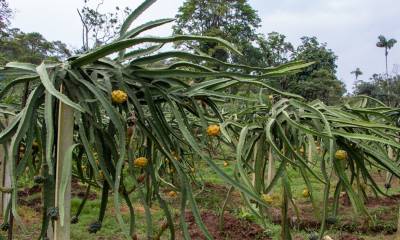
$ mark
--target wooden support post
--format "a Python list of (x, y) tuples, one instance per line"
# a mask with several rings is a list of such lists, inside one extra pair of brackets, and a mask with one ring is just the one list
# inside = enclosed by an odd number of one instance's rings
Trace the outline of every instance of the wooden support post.
[[(388, 155), (389, 159), (395, 161), (395, 157), (394, 154), (393, 149), (390, 145), (388, 148)], [(385, 183), (389, 183), (390, 177), (390, 172), (387, 172), (386, 174), (386, 178)]]
[[(5, 187), (5, 179), (7, 175), (6, 172), (6, 158), (7, 144), (3, 144), (5, 145), (0, 146), (0, 186)], [(5, 204), (5, 198), (7, 194), (0, 192), (0, 216), (3, 216), (4, 213), (6, 208), (4, 202)]]
[[(399, 205), (398, 220), (397, 227), (397, 231), (395, 235), (395, 240), (400, 240), (400, 207)], [(389, 155), (389, 158), (393, 160), (394, 161), (396, 161), (397, 155), (396, 157), (393, 151), (392, 147), (389, 147), (388, 151)], [(396, 142), (399, 142), (400, 141), (399, 138), (395, 138)]]
[(394, 237), (395, 240), (400, 240), (400, 205), (399, 207), (398, 216), (397, 231), (395, 235), (395, 239)]
[(268, 168), (267, 181), (267, 185), (268, 187), (271, 183), (275, 174), (274, 161), (273, 155), (272, 152), (272, 147), (269, 147), (268, 156)]
[[(9, 166), (9, 164), (6, 164), (6, 156), (10, 154), (10, 145), (8, 141), (1, 146), (0, 147), (0, 186), (7, 188), (11, 188), (11, 176)], [(0, 192), (0, 216), (3, 216), (6, 210), (6, 209), (11, 197), (9, 193), (4, 193)], [(3, 126), (7, 126), (11, 120), (12, 119), (4, 119), (6, 120), (2, 121)]]
[(307, 162), (308, 164), (312, 162), (313, 158), (312, 153), (312, 146), (314, 139), (310, 136), (308, 139), (308, 148), (307, 155), (308, 153)]
[(252, 184), (255, 188), (256, 178), (256, 169), (257, 155), (258, 143), (254, 146), (253, 159), (253, 165), (254, 173), (252, 175)]
[(73, 110), (70, 106), (60, 103), (59, 106), (58, 129), (58, 134), (57, 145), (58, 143), (57, 152), (56, 181), (55, 198), (55, 205), (58, 209), (63, 208), (65, 213), (63, 221), (63, 226), (61, 226), (60, 219), (56, 220), (54, 226), (54, 240), (70, 240), (70, 226), (71, 192), (71, 176), (70, 181), (67, 186), (66, 192), (64, 196), (64, 205), (60, 207), (59, 200), (59, 193), (61, 184), (62, 170), (63, 163), (65, 160), (65, 154), (68, 149), (73, 143), (73, 131), (74, 121)]
[[(1, 148), (0, 153), (1, 164), (0, 173), (0, 185), (5, 188), (10, 188), (11, 186), (11, 178), (9, 166), (6, 162), (6, 152), (9, 152), (9, 143), (7, 143), (0, 147)], [(0, 200), (0, 215), (3, 216), (6, 210), (6, 209), (11, 197), (9, 193), (2, 193), (1, 191)]]

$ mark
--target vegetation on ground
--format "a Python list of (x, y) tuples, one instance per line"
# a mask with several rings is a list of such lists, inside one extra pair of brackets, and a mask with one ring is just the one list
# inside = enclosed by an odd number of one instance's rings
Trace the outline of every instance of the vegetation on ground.
[[(2, 82), (0, 113), (9, 123), (1, 126), (0, 143), (10, 149), (3, 162), (9, 169), (11, 184), (0, 189), (12, 197), (2, 219), (1, 229), (18, 239), (47, 238), (49, 229), (57, 225), (75, 224), (71, 231), (72, 238), (143, 239), (329, 239), (327, 235), (335, 238), (354, 239), (361, 234), (391, 234), (396, 231), (399, 195), (392, 195), (398, 188), (397, 179), (400, 175), (398, 131), (399, 109), (395, 108), (391, 97), (384, 101), (363, 95), (343, 98), (343, 85), (336, 77), (336, 55), (314, 37), (305, 37), (296, 49), (278, 33), (261, 36), (255, 33), (260, 21), (256, 13), (245, 0), (227, 6), (213, 5), (206, 1), (187, 1), (180, 10), (174, 31), (180, 35), (148, 37), (142, 35), (148, 30), (169, 23), (174, 19), (159, 19), (136, 26), (133, 21), (156, 1), (147, 0), (127, 15), (123, 23), (118, 22), (119, 17), (95, 12), (86, 7), (80, 13), (86, 34), (94, 32), (93, 38), (84, 38), (83, 47), (72, 55), (62, 42), (48, 42), (39, 34), (27, 34), (7, 27), (8, 21), (2, 21), (7, 37), (0, 45), (2, 49), (11, 44), (11, 52), (3, 51), (5, 64), (0, 70)], [(72, 217), (66, 220), (65, 198), (69, 181), (73, 181)], [(71, 139), (60, 135), (62, 128), (60, 118), (65, 121), (71, 120)], [(271, 59), (270, 65), (250, 61), (249, 51)], [(379, 47), (385, 47), (385, 57), (395, 41), (380, 39)], [(62, 144), (69, 140), (73, 142), (62, 157), (59, 152)], [(21, 57), (17, 52), (26, 48), (38, 50)], [(174, 50), (166, 48), (167, 43), (179, 47)], [(0, 11), (5, 17), (10, 17), (11, 11)], [(236, 15), (243, 16), (243, 22), (237, 22)], [(361, 69), (355, 69), (356, 78), (361, 75)], [(56, 176), (62, 176), (59, 184)]]

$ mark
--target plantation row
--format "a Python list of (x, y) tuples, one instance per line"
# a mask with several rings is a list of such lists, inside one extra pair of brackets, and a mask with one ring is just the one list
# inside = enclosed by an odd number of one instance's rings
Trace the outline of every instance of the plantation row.
[[(318, 100), (309, 102), (297, 95), (275, 89), (270, 84), (272, 79), (300, 72), (313, 64), (299, 61), (266, 68), (236, 64), (219, 60), (200, 51), (162, 50), (165, 44), (213, 43), (237, 56), (242, 55), (232, 44), (222, 39), (208, 36), (178, 35), (167, 37), (141, 37), (141, 33), (172, 21), (172, 19), (160, 19), (131, 28), (133, 21), (155, 1), (146, 0), (127, 17), (116, 40), (87, 52), (69, 58), (62, 63), (46, 61), (38, 65), (16, 62), (7, 63), (0, 71), (7, 83), (0, 92), (2, 117), (7, 120), (0, 133), (0, 140), (4, 147), (5, 156), (2, 160), (4, 179), (2, 190), (4, 204), (2, 229), (12, 231), (12, 222), (23, 228), (23, 222), (18, 213), (18, 192), (24, 181), (33, 181), (42, 187), (42, 224), (39, 239), (70, 239), (70, 223), (79, 223), (80, 215), (85, 206), (88, 194), (83, 199), (76, 214), (71, 212), (71, 179), (88, 188), (99, 189), (101, 201), (97, 221), (89, 225), (89, 232), (96, 233), (102, 228), (108, 202), (112, 201), (117, 222), (125, 239), (138, 239), (138, 225), (146, 224), (146, 239), (161, 238), (177, 239), (177, 231), (187, 240), (190, 236), (184, 213), (189, 209), (202, 233), (208, 240), (213, 238), (203, 222), (194, 194), (197, 183), (202, 181), (197, 173), (202, 163), (232, 188), (221, 206), (221, 217), (233, 191), (239, 191), (244, 205), (264, 226), (271, 220), (267, 210), (273, 206), (279, 206), (281, 213), (281, 239), (291, 239), (289, 209), (297, 209), (288, 169), (293, 169), (301, 175), (303, 187), (302, 197), (310, 200), (315, 215), (320, 223), (319, 233), (312, 239), (321, 239), (325, 236), (328, 222), (337, 221), (340, 195), (346, 193), (356, 214), (369, 215), (364, 203), (367, 187), (377, 195), (387, 195), (371, 174), (378, 169), (388, 173), (388, 185), (393, 177), (400, 177), (400, 169), (396, 161), (400, 144), (396, 141), (400, 128), (395, 125), (400, 111), (366, 95), (346, 99), (342, 105), (329, 106)], [(154, 230), (151, 207), (155, 203), (161, 207), (165, 221), (159, 231)], [(29, 86), (25, 101), (14, 102), (6, 99), (23, 84)], [(137, 220), (132, 195), (137, 195), (145, 213), (144, 223)], [(175, 219), (168, 198), (179, 198), (179, 219)], [(215, 159), (225, 152), (229, 152), (234, 159), (221, 165)], [(130, 216), (128, 220), (124, 218), (120, 208), (127, 205)], [(323, 185), (323, 193), (315, 192), (314, 182)], [(243, 94), (250, 85), (256, 93)], [(233, 169), (231, 175), (224, 168), (231, 164)], [(316, 201), (316, 195), (321, 195), (322, 205)], [(232, 89), (239, 89), (237, 94)]]

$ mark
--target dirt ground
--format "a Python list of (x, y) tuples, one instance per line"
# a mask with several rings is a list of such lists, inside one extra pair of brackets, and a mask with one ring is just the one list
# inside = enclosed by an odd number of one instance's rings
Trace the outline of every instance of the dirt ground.
[[(201, 213), (201, 217), (208, 230), (212, 236), (216, 240), (223, 240), (227, 239), (234, 240), (248, 240), (246, 239), (261, 240), (273, 239), (268, 237), (264, 234), (264, 229), (258, 225), (249, 221), (237, 218), (228, 213), (225, 213), (224, 218), (224, 225), (222, 229), (220, 229), (219, 218), (216, 214), (210, 211), (205, 211)], [(185, 217), (188, 224), (189, 233), (192, 239), (196, 240), (201, 238), (201, 240), (206, 239), (201, 231), (198, 227), (194, 217), (191, 213), (186, 213)]]
[[(369, 197), (365, 203), (365, 205), (373, 220), (365, 216), (355, 216), (354, 212), (346, 196), (341, 196), (338, 217), (335, 222), (328, 222), (328, 230), (333, 231), (337, 234), (334, 239), (349, 240), (359, 240), (364, 239), (358, 235), (369, 235), (368, 240), (378, 235), (385, 237), (380, 239), (394, 239), (393, 236), (397, 229), (397, 223), (398, 207), (400, 203), (400, 193), (389, 197)], [(201, 216), (203, 221), (213, 238), (217, 240), (222, 239), (240, 240), (273, 239), (265, 234), (265, 230), (260, 226), (246, 219), (234, 217), (232, 210), (241, 204), (240, 194), (234, 191), (227, 207), (227, 210), (224, 216), (224, 227), (220, 229), (218, 213), (203, 206)], [(290, 210), (290, 222), (293, 229), (300, 230), (310, 233), (318, 231), (320, 224), (319, 220), (315, 216), (311, 202), (305, 199), (301, 199), (296, 202), (299, 212), (299, 218), (297, 218), (293, 210)], [(23, 207), (28, 207), (38, 213), (42, 212), (40, 196), (41, 188), (34, 185), (34, 187), (25, 189), (18, 192), (19, 198), (19, 204)], [(206, 191), (202, 194), (204, 198), (209, 198), (212, 196), (219, 199), (224, 199), (228, 189), (224, 186), (208, 183), (206, 185)], [(192, 239), (205, 239), (200, 229), (199, 229), (192, 213), (186, 211), (185, 216), (188, 226), (189, 233)], [(280, 209), (278, 206), (269, 209), (268, 212), (271, 219), (276, 225), (281, 223)], [(77, 197), (83, 198), (86, 188), (74, 182), (72, 194)], [(89, 201), (97, 197), (95, 192), (91, 192), (89, 196)], [(293, 236), (295, 240), (309, 239), (303, 237)]]

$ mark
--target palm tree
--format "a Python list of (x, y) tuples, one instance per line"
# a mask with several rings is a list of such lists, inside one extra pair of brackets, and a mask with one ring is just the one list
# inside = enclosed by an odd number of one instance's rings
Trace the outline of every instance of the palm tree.
[(363, 74), (364, 73), (360, 70), (361, 69), (357, 67), (354, 71), (351, 72), (351, 74), (354, 74), (356, 79), (357, 82), (359, 76)]
[(377, 47), (381, 48), (385, 48), (385, 52), (386, 70), (386, 76), (388, 76), (388, 62), (387, 58), (389, 50), (397, 43), (397, 40), (392, 38), (392, 39), (387, 40), (385, 36), (381, 35), (379, 36), (378, 37), (379, 41), (376, 44)]

